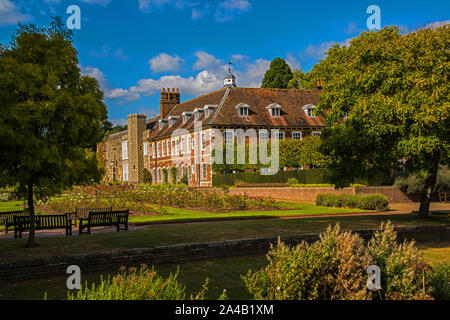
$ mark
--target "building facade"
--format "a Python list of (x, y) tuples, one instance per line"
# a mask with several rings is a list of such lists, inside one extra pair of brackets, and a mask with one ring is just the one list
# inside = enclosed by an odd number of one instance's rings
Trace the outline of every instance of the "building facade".
[(235, 78), (230, 71), (224, 81), (224, 88), (182, 103), (178, 89), (162, 89), (160, 104), (160, 115), (147, 119), (145, 115), (131, 114), (128, 118), (128, 130), (111, 135), (97, 146), (105, 171), (104, 181), (108, 183), (116, 181), (121, 182), (139, 183), (143, 181), (143, 173), (145, 168), (151, 173), (153, 183), (164, 183), (164, 168), (169, 174), (169, 181), (172, 181), (172, 168), (176, 168), (177, 179), (186, 176), (190, 186), (207, 187), (212, 186), (213, 164), (212, 152), (214, 145), (219, 141), (227, 142), (235, 141), (237, 132), (252, 132), (258, 142), (274, 139), (272, 130), (278, 130), (276, 138), (300, 140), (308, 135), (320, 135), (324, 125), (323, 118), (314, 116), (314, 110), (318, 103), (321, 87), (314, 90), (247, 88), (240, 88), (236, 86)]

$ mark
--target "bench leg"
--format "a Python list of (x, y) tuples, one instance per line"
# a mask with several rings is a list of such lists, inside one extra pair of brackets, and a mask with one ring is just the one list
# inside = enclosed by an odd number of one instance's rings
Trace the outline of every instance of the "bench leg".
[(9, 228), (8, 224), (5, 224), (5, 233), (8, 234), (8, 226)]

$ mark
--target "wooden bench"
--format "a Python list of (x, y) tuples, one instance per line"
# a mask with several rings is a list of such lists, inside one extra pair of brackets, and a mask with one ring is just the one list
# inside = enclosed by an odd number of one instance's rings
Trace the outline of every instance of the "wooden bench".
[(76, 226), (76, 224), (78, 220), (83, 218), (87, 218), (89, 214), (89, 212), (112, 212), (112, 207), (108, 207), (88, 208), (80, 208), (76, 207), (75, 212), (68, 213), (70, 221), (74, 221)]
[[(104, 227), (115, 226), (117, 229), (117, 233), (121, 230), (128, 230), (128, 222), (129, 210), (123, 210), (121, 211), (95, 212), (89, 212), (88, 217), (79, 219), (79, 235), (86, 234), (90, 234), (92, 227)], [(124, 227), (120, 229), (120, 225), (124, 225)], [(87, 231), (83, 232), (84, 229), (87, 229)]]
[(29, 216), (28, 209), (20, 211), (19, 211), (4, 212), (0, 212), (0, 225), (4, 225), (5, 227), (5, 233), (8, 234), (8, 228), (14, 226), (14, 216)]
[[(42, 230), (65, 229), (66, 231), (66, 236), (72, 235), (72, 224), (67, 214), (62, 215), (39, 215), (35, 216), (35, 230)], [(22, 232), (30, 230), (30, 216), (29, 215), (25, 216), (14, 216), (14, 226), (15, 238), (22, 238)]]

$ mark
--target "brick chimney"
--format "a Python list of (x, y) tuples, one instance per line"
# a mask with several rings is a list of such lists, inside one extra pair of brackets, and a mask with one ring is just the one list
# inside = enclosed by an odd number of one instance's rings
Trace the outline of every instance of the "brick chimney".
[(171, 91), (168, 87), (167, 90), (164, 87), (161, 92), (160, 109), (160, 113), (161, 119), (165, 119), (168, 115), (172, 108), (176, 105), (180, 103), (180, 93), (178, 89), (172, 88), (172, 90)]

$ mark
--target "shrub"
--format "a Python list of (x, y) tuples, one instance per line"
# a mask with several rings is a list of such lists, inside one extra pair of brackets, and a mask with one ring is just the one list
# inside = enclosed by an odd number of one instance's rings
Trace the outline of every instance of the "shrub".
[(171, 183), (174, 185), (178, 184), (177, 183), (177, 171), (176, 167), (171, 167), (170, 169)]
[(167, 169), (165, 168), (163, 168), (163, 182), (164, 184), (168, 184), (168, 173), (169, 173)]
[(272, 246), (268, 255), (269, 265), (264, 269), (257, 272), (250, 271), (242, 278), (250, 294), (257, 300), (327, 300), (364, 299), (366, 292), (366, 283), (365, 268), (372, 263), (363, 242), (360, 237), (349, 232), (340, 233), (339, 225), (334, 228), (329, 227), (325, 233), (320, 236), (320, 240), (312, 244), (304, 243), (292, 248), (279, 241), (277, 247)]
[(188, 178), (186, 174), (180, 179), (180, 183), (186, 185), (188, 185), (189, 181), (188, 183)]
[(294, 247), (290, 247), (279, 241), (277, 247), (272, 246), (267, 257), (269, 263), (267, 267), (257, 272), (250, 270), (245, 276), (241, 276), (248, 290), (254, 299), (261, 300), (315, 300), (370, 299), (373, 295), (366, 290), (367, 277), (366, 270), (371, 265), (378, 265), (381, 270), (381, 290), (376, 294), (377, 298), (402, 300), (406, 299), (417, 300), (448, 297), (449, 281), (449, 265), (437, 266), (431, 274), (430, 268), (422, 258), (419, 250), (414, 247), (414, 242), (406, 242), (397, 245), (397, 236), (392, 225), (388, 222), (380, 227), (367, 244), (363, 240), (360, 236), (349, 232), (341, 232), (338, 226), (328, 227), (327, 231), (320, 236), (320, 240), (310, 244), (304, 242)]
[(450, 264), (446, 262), (447, 263), (442, 263), (434, 266), (428, 280), (427, 285), (431, 287), (431, 294), (435, 299), (440, 300), (450, 300)]
[(289, 178), (287, 182), (287, 185), (291, 187), (294, 185), (298, 185), (299, 183), (298, 179), (294, 178)]
[(344, 194), (340, 195), (324, 194), (319, 194), (316, 198), (316, 205), (319, 206), (331, 207), (340, 208), (340, 207), (357, 208), (365, 210), (375, 210), (381, 212), (388, 210), (389, 204), (387, 198), (381, 195), (354, 195)]
[[(141, 265), (141, 269), (131, 268), (127, 269), (122, 266), (121, 273), (112, 278), (108, 277), (107, 281), (101, 278), (101, 283), (97, 286), (94, 284), (89, 288), (87, 284), (75, 294), (68, 293), (68, 300), (185, 300), (186, 296), (185, 289), (178, 281), (178, 273), (172, 274), (166, 279), (158, 276), (154, 269), (148, 269), (146, 265)], [(202, 289), (195, 299), (203, 299), (207, 289), (208, 279)]]
[(152, 184), (152, 176), (149, 170), (145, 169), (143, 171), (143, 182), (148, 184)]
[[(408, 194), (421, 193), (423, 190), (425, 183), (425, 178), (426, 172), (422, 171), (418, 171), (420, 172), (410, 173), (406, 172), (395, 179), (395, 185)], [(433, 191), (444, 190), (450, 190), (450, 168), (443, 166), (441, 166), (438, 171), (436, 184)]]

